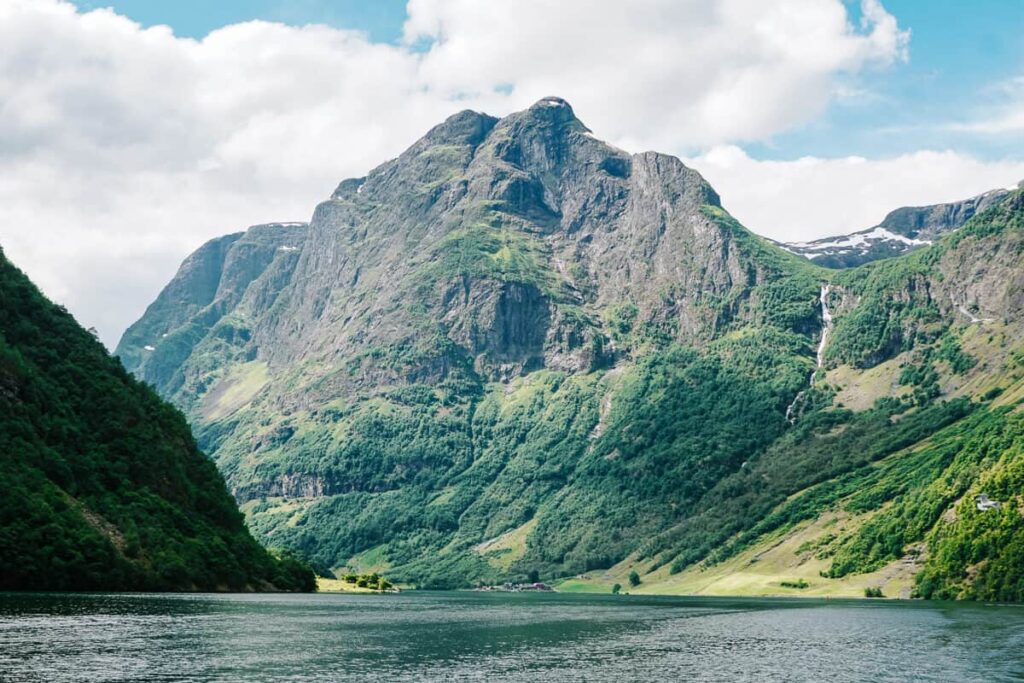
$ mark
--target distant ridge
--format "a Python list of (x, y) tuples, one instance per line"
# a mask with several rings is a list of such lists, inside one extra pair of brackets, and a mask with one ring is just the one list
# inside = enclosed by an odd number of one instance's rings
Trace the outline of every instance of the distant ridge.
[(779, 243), (783, 248), (814, 261), (818, 265), (830, 268), (844, 268), (853, 267), (876, 260), (900, 255), (930, 244), (943, 235), (959, 228), (975, 215), (995, 205), (1009, 194), (1010, 190), (998, 189), (962, 201), (921, 207), (903, 207), (890, 212), (879, 225), (843, 236), (822, 238), (808, 242)]

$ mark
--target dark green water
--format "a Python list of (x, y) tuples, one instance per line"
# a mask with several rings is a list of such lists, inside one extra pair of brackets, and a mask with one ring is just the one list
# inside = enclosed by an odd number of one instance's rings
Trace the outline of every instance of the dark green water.
[(408, 593), (395, 596), (323, 595), (128, 595), (0, 594), (0, 681), (470, 681), (983, 681), (1024, 680), (1024, 608), (977, 605), (693, 598), (655, 598), (537, 594)]

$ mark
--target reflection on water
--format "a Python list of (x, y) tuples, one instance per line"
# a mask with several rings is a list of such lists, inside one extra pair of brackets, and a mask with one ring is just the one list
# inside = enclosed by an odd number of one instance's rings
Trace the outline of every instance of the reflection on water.
[(1024, 608), (920, 603), (692, 598), (656, 598), (538, 594), (408, 593), (397, 595), (116, 595), (0, 594), (0, 681), (419, 681), (423, 680), (594, 681), (907, 681), (1024, 680)]

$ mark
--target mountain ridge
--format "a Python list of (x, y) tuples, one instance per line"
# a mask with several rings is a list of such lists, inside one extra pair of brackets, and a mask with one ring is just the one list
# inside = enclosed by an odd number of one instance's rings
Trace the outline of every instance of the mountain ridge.
[(974, 215), (993, 206), (1010, 194), (1010, 189), (996, 189), (959, 201), (925, 206), (903, 207), (890, 211), (878, 225), (848, 234), (821, 238), (807, 242), (776, 243), (783, 248), (829, 268), (845, 268), (858, 266), (876, 260), (901, 255), (932, 243), (944, 234), (958, 229)]
[[(984, 392), (971, 389), (973, 401), (956, 403), (962, 385), (993, 387), (1016, 374), (1012, 352), (983, 345), (984, 363), (962, 349), (985, 319), (1011, 341), (1019, 329), (1021, 305), (1011, 290), (1019, 279), (1019, 191), (929, 248), (843, 272), (822, 268), (748, 231), (724, 211), (711, 185), (676, 158), (651, 152), (630, 155), (595, 139), (564, 100), (547, 97), (528, 109), (500, 119), (466, 111), (450, 117), (400, 155), (362, 177), (345, 180), (314, 212), (302, 246), (276, 256), (214, 323), (192, 309), (148, 313), (118, 348), (128, 368), (186, 411), (258, 535), (301, 550), (328, 566), (387, 568), (389, 575), (426, 586), (451, 587), (536, 574), (552, 580), (627, 564), (649, 577), (674, 576), (804, 522), (767, 525), (787, 499), (836, 481), (862, 481), (882, 459), (906, 464), (913, 445), (967, 418)], [(845, 563), (828, 577), (837, 590), (878, 561), (845, 549)], [(853, 488), (814, 496), (812, 510), (849, 503)], [(762, 460), (784, 474), (777, 485), (759, 486)], [(916, 492), (897, 488), (882, 496), (880, 505)], [(859, 543), (860, 525), (832, 544)], [(823, 341), (825, 303), (834, 320), (826, 345)], [(827, 477), (823, 480), (792, 468), (787, 458)], [(743, 492), (744, 509), (730, 504), (729, 491)], [(907, 436), (895, 441), (884, 434), (904, 424)], [(850, 435), (826, 449), (836, 431)], [(884, 370), (885, 384), (868, 381)]]

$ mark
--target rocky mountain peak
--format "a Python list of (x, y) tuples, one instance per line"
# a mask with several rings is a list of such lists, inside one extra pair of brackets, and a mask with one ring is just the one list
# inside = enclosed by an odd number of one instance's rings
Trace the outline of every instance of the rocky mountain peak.
[(961, 201), (921, 207), (903, 207), (888, 213), (879, 226), (906, 237), (932, 241), (941, 234), (959, 228), (974, 215), (985, 210), (1002, 200), (1009, 192), (1004, 189), (996, 189)]
[(492, 129), (499, 119), (489, 115), (471, 110), (464, 110), (451, 116), (443, 122), (433, 128), (424, 136), (423, 140), (435, 144), (441, 144), (478, 145)]
[[(317, 207), (309, 226), (265, 226), (208, 246), (192, 259), (121, 343), (125, 365), (183, 408), (260, 535), (302, 549), (334, 568), (367, 551), (381, 553), (394, 573), (426, 585), (454, 587), (485, 577), (535, 569), (570, 576), (640, 556), (647, 567), (683, 568), (728, 549), (743, 529), (754, 529), (802, 490), (843, 497), (876, 479), (849, 479), (839, 488), (809, 488), (843, 475), (861, 477), (869, 458), (889, 459), (864, 438), (894, 443), (891, 430), (923, 439), (949, 422), (918, 423), (966, 404), (942, 400), (964, 387), (990, 387), (1017, 356), (1021, 314), (1021, 195), (1017, 193), (926, 251), (865, 269), (831, 272), (774, 247), (729, 217), (706, 180), (675, 157), (654, 152), (630, 154), (595, 138), (563, 99), (545, 98), (528, 109), (501, 118), (461, 111), (434, 128), (398, 157), (344, 183)], [(850, 242), (924, 243), (923, 228), (912, 238), (879, 226)], [(527, 539), (491, 555), (488, 546), (512, 537)], [(968, 207), (924, 214), (964, 218)], [(897, 464), (892, 481), (905, 481), (908, 469)], [(889, 412), (916, 409), (897, 424)], [(968, 358), (988, 343), (991, 355)], [(816, 439), (798, 452), (796, 439)]]
[[(125, 338), (120, 350), (130, 368), (167, 389), (205, 379), (182, 365), (209, 344), (209, 353), (264, 360), (278, 368), (312, 357), (327, 365), (374, 350), (422, 347), (425, 325), (432, 325), (452, 345), (406, 354), (418, 367), (374, 366), (348, 373), (345, 382), (360, 385), (449, 375), (455, 363), (467, 363), (484, 379), (512, 378), (542, 367), (574, 371), (599, 366), (610, 361), (599, 311), (629, 298), (637, 307), (637, 316), (681, 339), (704, 340), (733, 312), (709, 308), (704, 298), (747, 289), (764, 275), (749, 262), (750, 242), (706, 212), (720, 209), (718, 196), (701, 175), (672, 156), (651, 152), (632, 155), (595, 138), (563, 98), (545, 97), (527, 109), (499, 118), (472, 111), (458, 112), (430, 130), (403, 153), (361, 177), (344, 180), (295, 237), (281, 227), (255, 228), (226, 254), (214, 253), (209, 278), (230, 285), (223, 296), (206, 293), (190, 307), (173, 306), (168, 293), (192, 289), (187, 269)], [(252, 268), (226, 268), (251, 261)]]
[(498, 122), (490, 138), (491, 150), (495, 158), (527, 172), (534, 172), (542, 174), (559, 173), (572, 161), (572, 148), (580, 144), (578, 137), (589, 132), (588, 128), (576, 117), (570, 105), (560, 98), (548, 97), (539, 101), (528, 109), (508, 115)]
[(556, 96), (548, 96), (542, 98), (529, 108), (529, 111), (539, 110), (550, 111), (554, 110), (562, 113), (566, 113), (570, 116), (574, 116), (571, 105), (565, 100)]
[(581, 127), (587, 130), (576, 116), (572, 107), (566, 100), (556, 97), (544, 97), (526, 110), (512, 114), (509, 118), (518, 119), (528, 121), (533, 125), (568, 126), (573, 130), (577, 130)]

